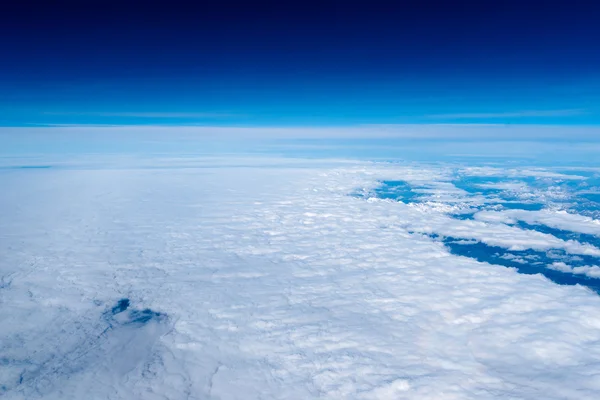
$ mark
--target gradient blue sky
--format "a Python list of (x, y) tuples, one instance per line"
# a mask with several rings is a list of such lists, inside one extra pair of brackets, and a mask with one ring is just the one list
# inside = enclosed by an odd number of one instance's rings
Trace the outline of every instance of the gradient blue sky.
[(549, 2), (442, 2), (420, 1), (388, 2), (308, 2), (225, 2), (180, 6), (173, 2), (157, 7), (91, 1), (71, 3), (1, 5), (0, 15), (0, 126), (23, 126), (57, 124), (146, 124), (236, 126), (476, 123), (596, 125), (600, 124), (600, 7), (589, 1)]

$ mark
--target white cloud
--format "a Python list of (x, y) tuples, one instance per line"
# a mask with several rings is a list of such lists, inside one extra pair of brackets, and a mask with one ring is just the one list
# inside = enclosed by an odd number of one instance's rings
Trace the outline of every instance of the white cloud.
[(585, 275), (591, 278), (600, 278), (600, 266), (584, 266), (574, 267), (567, 264), (563, 262), (554, 262), (548, 266), (548, 268), (556, 270), (563, 272), (581, 275)]
[(588, 114), (588, 111), (584, 109), (557, 109), (555, 110), (527, 110), (512, 112), (482, 113), (465, 113), (443, 114), (437, 114), (427, 115), (426, 117), (434, 119), (482, 119), (505, 118), (516, 118), (539, 117), (561, 117), (578, 116)]
[(446, 215), (434, 213), (427, 204), (419, 204), (412, 207), (421, 211), (420, 217), (413, 216), (413, 220), (407, 222), (405, 226), (414, 231), (431, 234), (438, 234), (444, 236), (465, 239), (474, 239), (491, 246), (495, 246), (517, 251), (531, 249), (542, 251), (553, 249), (561, 249), (571, 254), (587, 255), (600, 257), (600, 249), (588, 244), (584, 244), (571, 240), (563, 240), (551, 235), (531, 230), (527, 230), (505, 225), (512, 221), (501, 214), (485, 214), (489, 216), (485, 221), (471, 220), (457, 220)]
[[(469, 176), (492, 177), (516, 178), (523, 177), (548, 178), (570, 180), (585, 180), (586, 177), (574, 174), (567, 174), (555, 172), (540, 168), (511, 168), (485, 167), (470, 167), (465, 167), (460, 170), (461, 173)], [(501, 186), (497, 186), (498, 188), (502, 188)]]
[(520, 257), (515, 255), (511, 253), (507, 253), (502, 255), (501, 254), (500, 258), (515, 262), (519, 263), (520, 264), (527, 264), (528, 262), (528, 260), (523, 257)]
[(516, 209), (511, 210), (495, 211), (482, 211), (475, 214), (475, 218), (480, 221), (493, 222), (514, 223), (517, 221), (522, 221), (532, 225), (545, 225), (553, 228), (593, 235), (600, 236), (600, 221), (589, 217), (571, 213), (563, 210), (549, 210), (531, 211)]
[[(485, 240), (499, 236), (506, 246), (516, 242), (566, 246), (564, 242), (478, 221), (457, 226), (440, 210), (406, 206), (392, 201), (367, 201), (347, 195), (356, 189), (376, 187), (378, 180), (392, 177), (432, 183), (450, 173), (442, 167), (384, 167), (368, 164), (331, 166), (307, 161), (291, 163), (228, 159), (189, 169), (189, 160), (158, 163), (152, 168), (116, 165), (105, 159), (110, 168), (52, 169), (44, 171), (16, 170), (0, 174), (0, 183), (6, 195), (0, 197), (1, 319), (2, 367), (0, 374), (5, 398), (197, 398), (250, 399), (267, 398), (343, 398), (487, 399), (517, 397), (521, 399), (594, 399), (599, 397), (600, 351), (600, 297), (581, 286), (557, 286), (546, 279), (452, 255), (439, 242), (407, 232), (414, 226), (460, 232)], [(132, 326), (104, 313), (123, 297), (131, 299), (131, 308), (155, 310), (169, 318)]]

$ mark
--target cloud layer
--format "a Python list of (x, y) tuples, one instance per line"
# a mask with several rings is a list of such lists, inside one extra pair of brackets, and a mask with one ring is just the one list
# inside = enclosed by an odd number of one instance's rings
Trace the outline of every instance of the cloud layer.
[(451, 171), (444, 167), (359, 164), (327, 166), (318, 161), (300, 163), (227, 159), (206, 161), (202, 168), (191, 168), (187, 160), (154, 160), (154, 168), (127, 166), (5, 170), (0, 177), (6, 196), (0, 196), (0, 225), (2, 264), (0, 327), (3, 355), (0, 377), (4, 398), (70, 398), (115, 396), (125, 398), (236, 398), (489, 399), (516, 397), (523, 399), (596, 399), (599, 395), (600, 296), (580, 286), (559, 286), (538, 275), (520, 275), (516, 271), (452, 255), (442, 242), (414, 232), (415, 227), (468, 232), (463, 237), (503, 237), (507, 245), (566, 246), (548, 235), (516, 237), (518, 228), (500, 232), (499, 225), (479, 221), (455, 226), (446, 213), (450, 203), (411, 206), (394, 201), (351, 196), (358, 190), (371, 190), (386, 178), (431, 185), (430, 195), (451, 199), (465, 194), (445, 183)]

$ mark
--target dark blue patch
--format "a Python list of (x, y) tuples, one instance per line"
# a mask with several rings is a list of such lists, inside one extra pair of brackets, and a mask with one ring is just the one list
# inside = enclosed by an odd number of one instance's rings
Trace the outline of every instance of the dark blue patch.
[(131, 307), (131, 302), (127, 297), (119, 300), (115, 306), (110, 310), (111, 312), (105, 316), (109, 325), (106, 331), (117, 328), (118, 326), (127, 325), (143, 325), (153, 320), (160, 321), (164, 320), (166, 318), (166, 314), (154, 311), (148, 308), (142, 309), (136, 309)]
[(142, 325), (147, 323), (152, 320), (161, 320), (164, 316), (162, 313), (156, 312), (150, 309), (145, 309), (143, 310), (134, 310), (130, 311), (128, 324), (138, 324)]
[(126, 298), (124, 298), (119, 300), (115, 306), (111, 309), (112, 314), (114, 315), (123, 312), (129, 308), (130, 304), (130, 300)]
[[(474, 243), (465, 243), (453, 238), (446, 238), (442, 240), (452, 254), (472, 258), (478, 261), (515, 268), (519, 273), (526, 274), (541, 274), (555, 283), (563, 285), (571, 285), (580, 284), (600, 293), (600, 280), (587, 277), (587, 276), (558, 271), (546, 268), (545, 266), (557, 261), (564, 261), (568, 264), (574, 266), (586, 265), (591, 257), (587, 256), (570, 256), (562, 251), (542, 252), (532, 250), (518, 251), (508, 251), (502, 247), (490, 246), (480, 242)], [(521, 263), (505, 257), (509, 257), (514, 256), (526, 259), (528, 263)]]
[(451, 214), (452, 219), (453, 218), (459, 220), (473, 220), (474, 218), (475, 213), (471, 212), (467, 212), (469, 213)]
[(503, 208), (508, 209), (520, 209), (530, 211), (538, 211), (544, 208), (544, 205), (540, 203), (532, 203), (516, 202), (508, 201), (506, 202), (502, 202), (501, 204)]

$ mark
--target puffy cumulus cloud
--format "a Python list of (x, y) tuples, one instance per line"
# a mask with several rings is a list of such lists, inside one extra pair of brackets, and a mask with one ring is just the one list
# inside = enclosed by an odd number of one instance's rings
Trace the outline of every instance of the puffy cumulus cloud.
[(506, 225), (512, 221), (501, 214), (484, 214), (482, 218), (488, 217), (485, 221), (473, 220), (458, 220), (442, 213), (435, 213), (429, 205), (423, 204), (412, 207), (422, 212), (421, 217), (406, 222), (405, 226), (414, 231), (431, 234), (437, 234), (448, 237), (477, 240), (491, 246), (496, 246), (516, 251), (531, 249), (541, 251), (553, 249), (560, 249), (571, 254), (587, 255), (600, 257), (600, 249), (590, 244), (583, 244), (573, 240), (563, 240), (549, 234)]
[(600, 395), (600, 345), (600, 297), (581, 286), (557, 286), (539, 275), (519, 275), (515, 271), (453, 255), (440, 243), (414, 232), (415, 228), (512, 245), (567, 246), (550, 238), (479, 221), (457, 224), (440, 210), (348, 196), (358, 189), (376, 187), (377, 181), (391, 177), (433, 181), (447, 174), (444, 169), (366, 165), (278, 164), (230, 160), (213, 168), (140, 168), (12, 170), (0, 175), (0, 183), (7, 196), (0, 196), (0, 253), (2, 257), (0, 336), (2, 347), (1, 390), (4, 398), (194, 398), (251, 399), (265, 398), (448, 399), (597, 399)]
[(563, 262), (554, 262), (548, 266), (548, 268), (564, 272), (581, 275), (585, 275), (591, 278), (600, 278), (600, 266), (582, 266), (574, 267), (567, 264)]
[(598, 236), (600, 236), (600, 221), (589, 217), (567, 212), (563, 210), (549, 210), (531, 211), (515, 209), (514, 210), (492, 211), (483, 211), (475, 214), (475, 218), (480, 221), (493, 222), (515, 223), (517, 221), (522, 221), (534, 225), (542, 224), (554, 228)]

